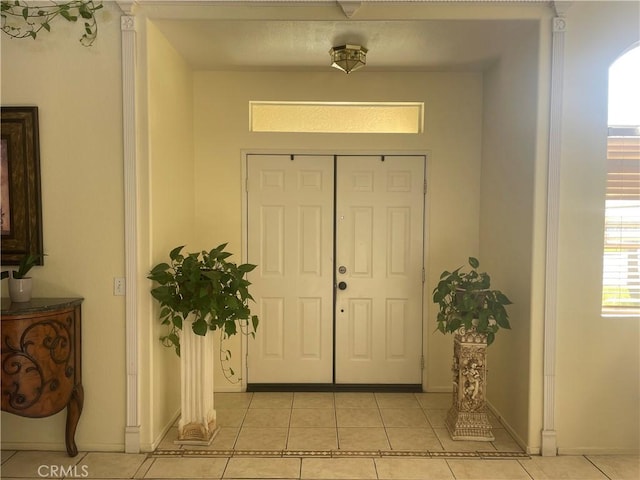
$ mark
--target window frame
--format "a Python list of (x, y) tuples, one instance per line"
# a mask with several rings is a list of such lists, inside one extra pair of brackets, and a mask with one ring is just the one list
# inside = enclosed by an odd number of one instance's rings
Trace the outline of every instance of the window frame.
[[(611, 318), (640, 317), (640, 127), (625, 126), (621, 127), (611, 126), (608, 131), (607, 144), (607, 182), (605, 204), (601, 313), (602, 317)], [(636, 299), (637, 304), (624, 305), (624, 301), (610, 306), (606, 301), (607, 295), (617, 294), (619, 301), (622, 297), (621, 288), (615, 291), (615, 287), (623, 287), (622, 280), (631, 291), (631, 299)], [(622, 211), (627, 210), (627, 218), (621, 216), (619, 222), (612, 221), (611, 211), (615, 209)], [(619, 260), (627, 263), (623, 270), (616, 270), (616, 253)], [(635, 270), (629, 266), (635, 261)], [(625, 241), (630, 237), (624, 235), (630, 235), (631, 242)]]

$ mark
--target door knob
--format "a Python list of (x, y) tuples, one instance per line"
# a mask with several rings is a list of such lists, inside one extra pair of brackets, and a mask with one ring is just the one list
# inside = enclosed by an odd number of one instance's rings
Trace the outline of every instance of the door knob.
[(338, 288), (341, 290), (345, 290), (347, 287), (347, 283), (343, 281), (342, 281), (338, 283)]

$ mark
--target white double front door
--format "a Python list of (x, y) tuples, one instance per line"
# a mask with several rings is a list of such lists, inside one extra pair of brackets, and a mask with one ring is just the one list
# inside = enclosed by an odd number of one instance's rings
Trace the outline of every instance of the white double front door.
[(260, 319), (257, 337), (248, 342), (248, 384), (278, 383), (351, 384), (422, 384), (423, 239), (425, 156), (248, 155), (247, 160), (248, 262), (259, 266), (250, 274), (251, 292), (256, 302), (253, 307)]

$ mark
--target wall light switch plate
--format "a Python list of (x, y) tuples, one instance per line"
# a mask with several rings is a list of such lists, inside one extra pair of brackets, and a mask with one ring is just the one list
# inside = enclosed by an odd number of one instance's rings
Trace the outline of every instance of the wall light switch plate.
[(125, 279), (124, 277), (115, 277), (114, 279), (113, 290), (113, 295), (116, 296), (124, 296), (126, 292)]

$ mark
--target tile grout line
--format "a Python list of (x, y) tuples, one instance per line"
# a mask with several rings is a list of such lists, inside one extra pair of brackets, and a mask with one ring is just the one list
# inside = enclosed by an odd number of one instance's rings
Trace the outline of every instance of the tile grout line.
[(248, 414), (249, 407), (248, 405), (246, 409), (245, 409), (240, 421), (240, 424), (235, 435), (231, 449), (234, 450), (236, 449), (236, 446), (241, 434), (247, 414)]
[(231, 457), (227, 457), (226, 460), (224, 468), (220, 477), (220, 479), (224, 479), (231, 459)]
[(340, 429), (338, 415), (338, 398), (339, 398), (334, 392), (334, 421), (336, 430), (337, 442), (338, 449), (340, 449)]
[(518, 452), (495, 452), (503, 455), (485, 455), (489, 452), (477, 451), (465, 451), (449, 452), (422, 450), (391, 451), (381, 450), (289, 450), (273, 450), (264, 449), (260, 450), (241, 450), (237, 451), (229, 450), (168, 450), (149, 453), (150, 458), (197, 456), (225, 458), (246, 457), (263, 458), (384, 458), (403, 458), (462, 459), (471, 458), (481, 460), (505, 460), (530, 458), (529, 454)]
[(446, 449), (442, 441), (436, 431), (436, 425), (432, 422), (427, 413), (428, 406), (422, 403), (418, 397), (418, 395), (414, 393), (414, 396), (418, 402), (418, 403), (423, 414), (426, 418), (428, 423), (432, 430), (435, 437), (443, 452), (447, 450)]
[(10, 459), (17, 453), (17, 450), (14, 450), (8, 457), (3, 460), (1, 464), (4, 464)]
[(456, 476), (449, 462), (449, 460), (445, 459), (444, 459), (447, 466), (447, 467), (451, 473), (453, 479), (456, 479)]
[(233, 440), (232, 450), (235, 450), (238, 441), (240, 437), (240, 435), (244, 425), (244, 422), (248, 414), (249, 408), (249, 404), (245, 410), (244, 408), (244, 414), (243, 414), (241, 419), (240, 424), (235, 435), (234, 442)]
[(287, 438), (285, 442), (284, 443), (284, 447), (286, 451), (289, 447), (289, 440), (291, 437), (291, 420), (293, 417), (293, 408), (296, 403), (296, 394), (294, 391), (292, 396), (291, 394), (291, 407), (289, 410), (289, 421), (287, 424)]
[(333, 394), (334, 404), (334, 422), (336, 433), (336, 443), (337, 449), (340, 449), (340, 434), (338, 426), (338, 414), (337, 399), (335, 393)]
[[(378, 466), (375, 458), (372, 458), (373, 466), (376, 477), (376, 479), (380, 480), (380, 475), (378, 471)], [(382, 458), (381, 456), (380, 458)]]
[[(131, 478), (136, 479), (144, 479), (147, 474), (156, 460), (156, 458), (152, 457), (148, 454), (145, 459), (136, 470)], [(146, 464), (148, 467), (144, 468)]]
[(610, 477), (601, 469), (586, 455), (582, 455), (583, 459), (584, 458), (606, 477), (607, 479), (611, 480), (611, 477)]
[(516, 459), (517, 462), (524, 471), (530, 480), (535, 480), (533, 476), (532, 475), (521, 462), (519, 459)]
[[(387, 428), (386, 426), (383, 418), (381, 406), (379, 401), (378, 400), (378, 395), (375, 391), (374, 394), (374, 400), (376, 404), (377, 408), (377, 412), (382, 426), (389, 449), (391, 449), (391, 443), (388, 435)], [(376, 477), (377, 475), (377, 470), (376, 472)]]
[[(380, 417), (381, 422), (384, 429), (386, 439), (390, 450), (393, 450), (393, 448), (391, 440), (389, 436), (389, 433), (382, 412), (382, 408), (380, 408), (380, 404), (378, 402), (377, 395), (374, 397), (376, 398), (376, 402), (378, 405), (378, 413)], [(377, 474), (377, 469), (376, 472)]]

